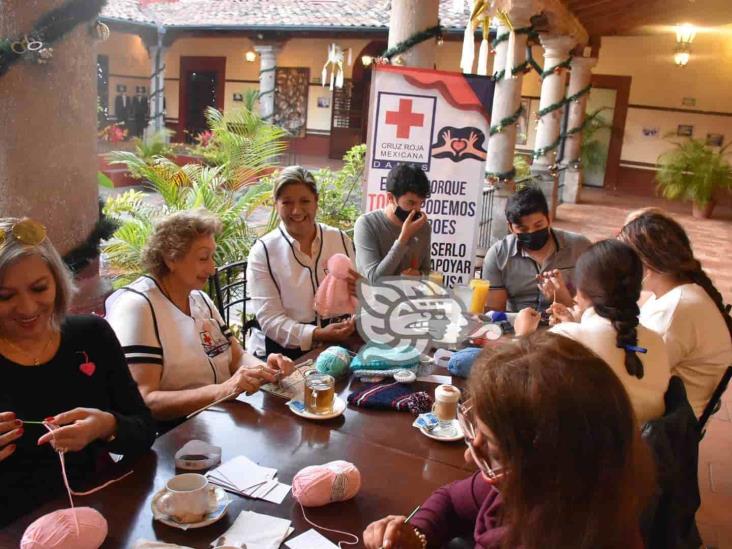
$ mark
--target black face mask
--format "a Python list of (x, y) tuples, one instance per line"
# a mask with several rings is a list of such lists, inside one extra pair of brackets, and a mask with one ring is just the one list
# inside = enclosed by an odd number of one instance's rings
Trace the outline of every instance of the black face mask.
[[(400, 206), (396, 205), (394, 212), (396, 216), (400, 221), (405, 222), (411, 211), (412, 210), (406, 210), (401, 208)], [(415, 212), (415, 215), (413, 216), (413, 220), (417, 220), (422, 214), (419, 212)]]
[(516, 236), (520, 244), (527, 249), (534, 251), (541, 249), (547, 242), (550, 235), (548, 227), (529, 233), (516, 233)]

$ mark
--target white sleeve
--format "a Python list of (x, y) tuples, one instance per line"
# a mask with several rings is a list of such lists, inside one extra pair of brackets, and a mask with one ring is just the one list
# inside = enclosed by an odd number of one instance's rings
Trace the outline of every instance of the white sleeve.
[(163, 365), (163, 351), (158, 333), (157, 322), (151, 303), (144, 294), (128, 289), (121, 289), (119, 294), (108, 301), (106, 320), (112, 327), (121, 345), (128, 365), (135, 364), (156, 364)]
[(287, 316), (276, 284), (269, 269), (264, 244), (259, 240), (251, 248), (247, 265), (247, 289), (255, 315), (264, 335), (284, 347), (298, 347), (304, 351), (312, 349), (312, 339), (316, 326), (299, 322)]
[(673, 315), (666, 331), (661, 335), (666, 345), (669, 363), (673, 373), (674, 368), (688, 356), (696, 345), (697, 337), (694, 325), (691, 319), (680, 313), (678, 306)]

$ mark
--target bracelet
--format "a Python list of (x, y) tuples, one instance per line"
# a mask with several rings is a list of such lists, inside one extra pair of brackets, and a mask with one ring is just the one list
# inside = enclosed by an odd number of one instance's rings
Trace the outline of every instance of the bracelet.
[(417, 538), (418, 538), (421, 543), (421, 547), (422, 549), (426, 549), (427, 547), (427, 542), (426, 535), (417, 528), (416, 527), (412, 527), (414, 531)]

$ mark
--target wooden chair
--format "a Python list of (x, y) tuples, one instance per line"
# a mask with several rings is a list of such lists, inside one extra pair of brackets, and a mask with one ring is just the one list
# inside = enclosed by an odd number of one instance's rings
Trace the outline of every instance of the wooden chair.
[(718, 385), (716, 387), (699, 420), (700, 438), (703, 438), (705, 431), (705, 426), (709, 418), (719, 410), (721, 406), (721, 398), (727, 387), (732, 376), (732, 366), (728, 366)]

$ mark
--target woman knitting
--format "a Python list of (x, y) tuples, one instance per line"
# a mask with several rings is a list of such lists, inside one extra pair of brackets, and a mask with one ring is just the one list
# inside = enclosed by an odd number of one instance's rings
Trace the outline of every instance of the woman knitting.
[[(35, 507), (64, 488), (56, 452), (64, 452), (72, 486), (78, 487), (83, 477), (110, 462), (109, 452), (126, 455), (144, 452), (152, 445), (155, 435), (153, 420), (130, 375), (122, 351), (113, 331), (103, 319), (93, 316), (66, 316), (74, 290), (71, 275), (48, 238), (44, 227), (31, 219), (0, 218), (0, 366), (3, 381), (0, 385), (0, 489), (4, 502), (0, 507), (0, 526)], [(50, 434), (43, 424), (45, 420), (54, 430)]]
[[(577, 320), (564, 305), (556, 303), (551, 306), (554, 321), (559, 323), (550, 330), (579, 342), (595, 353), (611, 367), (627, 390), (631, 403), (640, 423), (661, 417), (665, 412), (664, 397), (670, 378), (668, 355), (663, 340), (657, 333), (639, 324), (639, 299), (644, 268), (637, 254), (627, 245), (617, 240), (606, 240), (595, 243), (580, 256), (575, 269)], [(539, 314), (531, 309), (523, 309), (515, 321), (516, 335), (525, 335), (534, 331), (539, 323)]]
[(202, 291), (215, 271), (214, 255), (216, 248), (215, 236), (221, 232), (222, 224), (215, 216), (203, 209), (173, 213), (159, 222), (143, 251), (142, 263), (150, 274), (142, 276), (110, 296), (106, 301), (107, 318), (122, 344), (130, 370), (155, 418), (167, 422), (160, 424), (161, 431), (172, 427), (180, 418), (218, 399), (233, 398), (244, 392), (255, 393), (262, 383), (274, 381), (279, 374), (289, 375), (292, 370), (292, 361), (279, 355), (271, 355), (266, 364), (245, 351), (226, 325), (210, 298)]
[(468, 448), (465, 458), (472, 459), (480, 470), (472, 476), (440, 488), (430, 496), (407, 525), (403, 516), (388, 516), (369, 525), (363, 535), (367, 549), (388, 548), (442, 547), (455, 537), (472, 540), (479, 549), (511, 547), (534, 549), (553, 547), (568, 549), (642, 549), (638, 515), (653, 490), (653, 464), (648, 450), (641, 441), (638, 426), (624, 388), (610, 368), (592, 352), (573, 340), (552, 334), (540, 334), (500, 348), (494, 355), (487, 347), (475, 363), (469, 382), (470, 399), (459, 410)]

